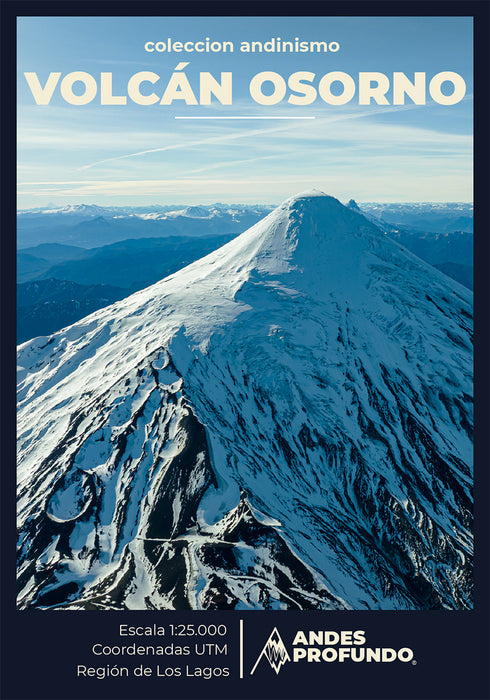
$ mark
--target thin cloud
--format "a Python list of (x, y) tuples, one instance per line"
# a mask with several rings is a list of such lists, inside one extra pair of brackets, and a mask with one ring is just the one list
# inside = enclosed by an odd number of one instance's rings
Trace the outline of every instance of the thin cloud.
[(198, 169), (189, 170), (189, 174), (195, 175), (196, 174), (222, 168), (255, 163), (270, 160), (275, 160), (280, 159), (284, 157), (284, 155), (276, 154), (278, 155), (262, 156), (246, 159), (230, 161), (225, 161), (214, 163)]
[(285, 130), (289, 127), (277, 127), (269, 129), (250, 130), (245, 132), (235, 132), (231, 134), (223, 134), (205, 139), (201, 139), (194, 141), (184, 142), (176, 144), (172, 144), (162, 147), (140, 151), (113, 157), (95, 162), (81, 167), (79, 170), (84, 170), (92, 168), (99, 165), (118, 160), (142, 156), (152, 153), (186, 149), (209, 144), (225, 142), (247, 137), (261, 135)]

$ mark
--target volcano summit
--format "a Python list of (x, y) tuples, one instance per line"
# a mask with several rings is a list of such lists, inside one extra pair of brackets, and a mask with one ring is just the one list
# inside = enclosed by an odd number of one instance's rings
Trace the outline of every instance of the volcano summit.
[(250, 229), (215, 252), (146, 289), (101, 310), (49, 337), (40, 337), (19, 346), (18, 452), (19, 608), (112, 609), (253, 609), (466, 609), (472, 607), (472, 293), (390, 240), (360, 213), (317, 191), (291, 198)]

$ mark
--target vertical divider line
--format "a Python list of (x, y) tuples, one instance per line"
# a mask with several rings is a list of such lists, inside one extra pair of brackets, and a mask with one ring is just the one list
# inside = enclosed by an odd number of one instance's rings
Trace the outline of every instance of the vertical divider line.
[(240, 679), (243, 679), (243, 625), (243, 619), (240, 619), (239, 623), (240, 635), (240, 676), (239, 674)]

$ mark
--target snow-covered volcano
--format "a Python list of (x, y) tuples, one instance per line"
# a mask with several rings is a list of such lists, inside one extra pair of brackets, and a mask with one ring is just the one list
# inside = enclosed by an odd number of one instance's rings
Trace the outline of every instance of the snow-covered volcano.
[(361, 214), (318, 192), (309, 192), (290, 199), (232, 242), (175, 274), (49, 337), (40, 337), (19, 347), (18, 476), (19, 550), (19, 606), (80, 608), (243, 608), (414, 609), (471, 607), (472, 294), (386, 237)]

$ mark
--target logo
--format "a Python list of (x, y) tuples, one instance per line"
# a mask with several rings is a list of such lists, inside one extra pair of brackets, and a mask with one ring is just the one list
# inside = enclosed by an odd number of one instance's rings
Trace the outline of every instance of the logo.
[(263, 656), (266, 658), (270, 665), (278, 675), (281, 668), (286, 662), (291, 660), (283, 641), (276, 627), (274, 628), (262, 650), (251, 672), (251, 676), (253, 674)]
[(377, 664), (394, 663), (409, 663), (413, 666), (417, 665), (413, 649), (406, 647), (399, 648), (385, 647), (370, 647), (367, 643), (365, 630), (297, 630), (291, 643), (289, 653), (276, 627), (274, 627), (255, 663), (250, 674), (252, 676), (264, 656), (277, 676), (286, 662), (297, 663), (343, 663), (347, 665), (361, 663)]

